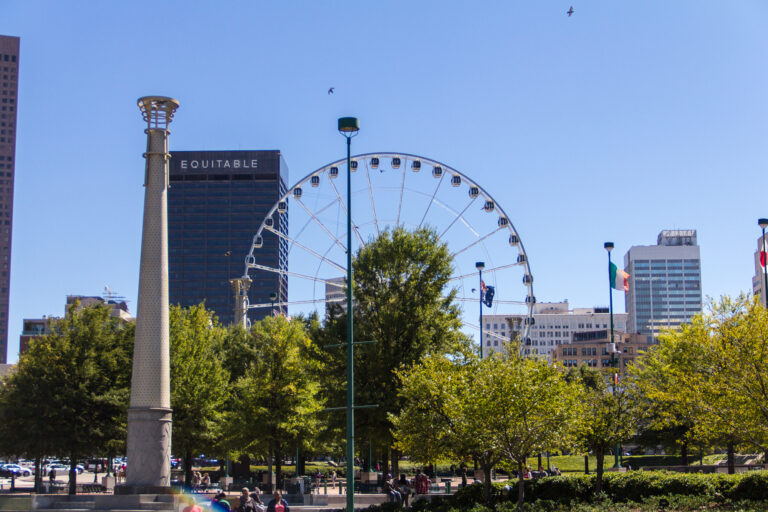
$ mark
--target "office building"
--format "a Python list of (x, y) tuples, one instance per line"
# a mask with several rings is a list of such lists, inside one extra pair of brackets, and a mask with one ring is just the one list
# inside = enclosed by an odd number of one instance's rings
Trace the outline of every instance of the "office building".
[[(529, 340), (522, 340), (522, 354), (528, 356), (547, 357), (559, 346), (571, 343), (573, 334), (577, 333), (610, 328), (610, 313), (608, 307), (576, 308), (571, 309), (568, 300), (561, 302), (535, 304), (533, 310), (533, 324), (529, 332)], [(484, 315), (483, 320), (485, 328), (483, 354), (501, 350), (505, 341), (517, 338), (523, 330), (525, 315)], [(627, 320), (627, 313), (614, 313), (614, 332), (626, 332)]]
[[(70, 306), (75, 303), (79, 302), (78, 310), (89, 306), (105, 304), (109, 306), (110, 310), (110, 317), (119, 319), (122, 322), (132, 321), (132, 319), (126, 302), (120, 297), (109, 294), (104, 297), (96, 296), (67, 295), (64, 311), (66, 314)], [(23, 329), (20, 336), (19, 351), (19, 355), (25, 353), (29, 346), (30, 342), (44, 335), (51, 333), (55, 322), (63, 317), (46, 316), (44, 314), (42, 318), (34, 319), (23, 319)]]
[[(762, 234), (757, 240), (757, 248), (754, 254), (754, 263), (755, 273), (752, 279), (752, 284), (753, 294), (759, 298), (761, 304), (766, 304), (765, 299), (765, 270), (761, 263), (760, 254), (763, 249), (763, 245)], [(768, 240), (768, 235), (765, 236)]]
[[(168, 193), (169, 273), (169, 297), (171, 304), (190, 306), (203, 302), (215, 312), (221, 322), (226, 325), (234, 322), (234, 297), (229, 279), (242, 277), (244, 270), (244, 261), (253, 243), (253, 236), (268, 211), (286, 193), (287, 167), (280, 151), (173, 151), (170, 165), (170, 187)], [(256, 263), (275, 270), (257, 270), (250, 274), (252, 281), (248, 293), (250, 304), (270, 304), (270, 293), (278, 293), (277, 303), (287, 301), (287, 277), (277, 270), (287, 270), (287, 241), (277, 236), (264, 236), (262, 247), (258, 250)], [(288, 212), (275, 214), (273, 229), (288, 236)], [(250, 311), (249, 318), (255, 320), (268, 316), (269, 308)], [(285, 312), (287, 308), (275, 306), (279, 312)]]
[(663, 328), (674, 328), (687, 321), (702, 311), (700, 252), (697, 242), (696, 230), (665, 230), (658, 235), (657, 244), (648, 246), (632, 246), (625, 255), (624, 260), (625, 271), (629, 274), (629, 290), (626, 296), (626, 309), (629, 316), (629, 332), (644, 334), (648, 343), (653, 343)]
[(331, 308), (335, 305), (339, 307), (342, 311), (346, 312), (346, 276), (327, 279), (325, 282), (325, 293), (326, 315), (330, 314)]
[(9, 300), (11, 252), (15, 162), (16, 130), (17, 122), (19, 51), (20, 41), (18, 37), (0, 36), (0, 107), (0, 273), (0, 363), (5, 363), (7, 359), (8, 318)]
[[(613, 368), (609, 330), (602, 329), (597, 331), (589, 331), (573, 333), (571, 342), (551, 351), (551, 361), (558, 364), (564, 368), (577, 367), (584, 365), (594, 368)], [(649, 347), (642, 335), (613, 332), (617, 351), (614, 357), (617, 364), (618, 373), (624, 373), (630, 364)]]

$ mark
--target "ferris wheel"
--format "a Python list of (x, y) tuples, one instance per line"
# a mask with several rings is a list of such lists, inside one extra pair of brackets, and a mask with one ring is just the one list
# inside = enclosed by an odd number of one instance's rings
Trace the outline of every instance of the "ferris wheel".
[[(484, 308), (484, 314), (511, 316), (522, 320), (517, 327), (524, 345), (530, 340), (529, 331), (533, 321), (532, 312), (535, 301), (530, 263), (519, 234), (507, 213), (488, 191), (467, 175), (436, 160), (411, 154), (383, 152), (357, 155), (351, 158), (352, 230), (353, 254), (384, 231), (399, 227), (410, 229), (428, 227), (436, 232), (451, 254), (453, 273), (444, 293), (456, 289), (465, 333), (477, 338), (480, 332), (479, 309)], [(280, 297), (277, 302), (250, 303), (246, 292), (240, 295), (242, 321), (247, 322), (247, 311), (276, 307), (293, 315), (317, 310), (322, 318), (329, 303), (345, 301), (347, 215), (346, 192), (346, 158), (322, 166), (299, 180), (271, 207), (253, 237), (252, 246), (245, 260), (244, 278), (256, 280), (261, 276), (278, 274), (288, 280), (288, 297)], [(265, 264), (267, 259), (259, 256), (262, 249), (277, 242), (287, 249), (286, 265)], [(493, 287), (495, 293), (490, 307), (479, 306), (481, 285), (476, 264), (484, 261), (482, 286)], [(499, 337), (497, 333), (484, 329), (483, 337)]]

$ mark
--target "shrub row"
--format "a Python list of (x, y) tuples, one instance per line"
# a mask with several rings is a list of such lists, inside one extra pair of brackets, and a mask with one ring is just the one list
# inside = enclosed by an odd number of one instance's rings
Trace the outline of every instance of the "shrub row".
[[(603, 479), (603, 496), (615, 503), (632, 502), (639, 503), (652, 497), (671, 496), (695, 496), (714, 501), (768, 500), (768, 471), (755, 471), (733, 475), (721, 474), (691, 474), (660, 471), (636, 471), (625, 473), (607, 473)], [(552, 477), (525, 481), (526, 502), (546, 501), (560, 503), (588, 503), (594, 500), (595, 475)], [(483, 488), (480, 483), (459, 490), (453, 498), (431, 506), (425, 504), (418, 507), (436, 512), (446, 512), (452, 508), (467, 510), (483, 502)], [(510, 481), (511, 489), (505, 490), (506, 483), (493, 484), (493, 502), (499, 504), (517, 499), (517, 481)]]

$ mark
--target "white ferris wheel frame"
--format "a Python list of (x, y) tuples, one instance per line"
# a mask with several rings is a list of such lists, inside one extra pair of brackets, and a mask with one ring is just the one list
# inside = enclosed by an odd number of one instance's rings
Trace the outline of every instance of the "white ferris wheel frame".
[[(399, 186), (400, 196), (396, 225), (400, 225), (403, 194), (406, 189), (413, 193), (430, 196), (424, 192), (405, 188), (405, 177), (409, 163), (418, 162), (418, 166), (432, 166), (433, 176), (435, 167), (442, 170), (438, 183), (433, 192), (419, 225), (423, 224), (434, 203), (455, 215), (454, 221), (438, 235), (440, 239), (458, 221), (463, 222), (478, 238), (471, 244), (451, 254), (459, 254), (505, 228), (510, 232), (510, 246), (519, 248), (517, 260), (512, 263), (482, 270), (486, 274), (514, 266), (524, 266), (523, 284), (527, 289), (526, 301), (496, 301), (503, 304), (526, 305), (527, 312), (520, 338), (523, 346), (530, 342), (530, 329), (533, 324), (533, 307), (536, 301), (533, 291), (533, 278), (528, 257), (521, 238), (506, 212), (487, 190), (465, 174), (448, 165), (436, 160), (418, 155), (399, 152), (373, 152), (351, 156), (351, 162), (364, 162), (368, 192), (377, 234), (380, 233), (372, 183), (369, 175), (371, 159), (387, 160), (400, 159), (403, 176)], [(275, 268), (257, 263), (256, 253), (263, 243), (263, 235), (265, 230), (312, 254), (321, 261), (346, 273), (346, 269), (329, 260), (322, 254), (281, 232), (275, 227), (274, 213), (281, 213), (282, 205), (287, 209), (288, 200), (293, 199), (332, 240), (331, 248), (335, 245), (346, 251), (346, 247), (338, 237), (332, 233), (301, 200), (301, 195), (296, 196), (296, 189), (301, 194), (303, 184), (311, 184), (312, 178), (327, 175), (337, 198), (315, 213), (320, 213), (325, 209), (338, 204), (346, 216), (347, 206), (342, 195), (333, 183), (341, 167), (346, 165), (346, 157), (327, 164), (309, 173), (287, 189), (286, 193), (271, 207), (260, 224), (253, 238), (250, 250), (244, 261), (245, 267), (243, 278), (247, 278), (250, 270), (261, 270), (327, 284), (328, 279), (291, 272), (286, 269)], [(478, 194), (484, 201), (492, 203), (492, 211), (497, 213), (499, 219), (497, 229), (481, 237), (463, 217), (471, 202), (459, 212), (435, 198), (445, 176), (459, 176), (461, 186), (476, 187)], [(319, 299), (252, 304), (244, 296), (246, 312), (252, 309), (327, 302), (345, 301), (345, 299)], [(353, 218), (353, 233), (362, 247), (365, 243)], [(451, 281), (479, 275), (475, 272), (451, 277)], [(483, 327), (463, 322), (465, 326), (479, 330)], [(456, 298), (460, 301), (477, 301), (477, 299)], [(336, 176), (328, 175), (334, 168)], [(309, 225), (309, 220), (299, 234)], [(501, 219), (507, 219), (503, 226)], [(485, 330), (484, 334), (494, 336)]]

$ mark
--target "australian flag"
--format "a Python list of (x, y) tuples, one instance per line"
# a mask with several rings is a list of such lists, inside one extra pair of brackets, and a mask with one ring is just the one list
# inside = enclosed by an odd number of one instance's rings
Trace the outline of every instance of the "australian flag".
[(488, 307), (492, 307), (493, 300), (495, 293), (495, 287), (491, 286), (486, 286), (484, 282), (485, 281), (481, 281), (481, 301)]

